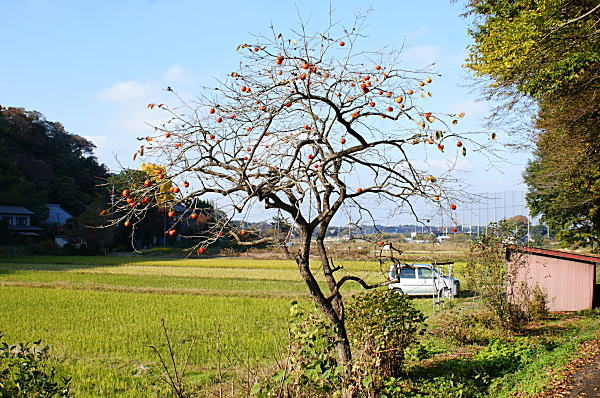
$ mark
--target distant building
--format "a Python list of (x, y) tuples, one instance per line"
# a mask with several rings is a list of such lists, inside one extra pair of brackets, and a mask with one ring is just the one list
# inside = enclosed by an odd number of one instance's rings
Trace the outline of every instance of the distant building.
[(63, 209), (61, 207), (59, 204), (45, 204), (49, 211), (48, 216), (45, 222), (48, 224), (56, 224), (59, 226), (63, 226), (67, 220), (74, 217), (70, 213)]
[(42, 230), (42, 228), (31, 225), (31, 216), (35, 215), (35, 213), (23, 207), (17, 206), (0, 206), (0, 218), (6, 222), (9, 231), (24, 236), (35, 236), (39, 235), (38, 232)]

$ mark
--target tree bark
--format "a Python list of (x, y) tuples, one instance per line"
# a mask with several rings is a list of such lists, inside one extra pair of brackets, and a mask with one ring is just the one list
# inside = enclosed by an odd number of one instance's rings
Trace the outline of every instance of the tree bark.
[[(345, 326), (345, 322), (343, 314), (343, 305), (339, 294), (330, 301), (323, 293), (310, 268), (310, 249), (312, 230), (307, 227), (301, 229), (301, 233), (302, 246), (296, 260), (301, 275), (308, 286), (311, 297), (324, 313), (333, 327), (334, 333), (337, 339), (336, 348), (338, 359), (338, 363), (344, 367), (344, 371), (342, 391), (344, 397), (351, 397), (348, 389), (350, 372), (350, 366), (352, 359), (350, 344)], [(330, 290), (335, 288), (335, 280), (332, 275), (328, 260), (324, 265), (324, 273), (326, 268), (329, 272), (329, 276), (326, 277)], [(322, 239), (318, 239), (317, 244), (321, 253), (321, 259), (327, 259), (325, 248)]]

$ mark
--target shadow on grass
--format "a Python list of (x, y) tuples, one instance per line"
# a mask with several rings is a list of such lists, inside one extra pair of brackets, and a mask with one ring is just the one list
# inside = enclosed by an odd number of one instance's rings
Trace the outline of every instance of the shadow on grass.
[(134, 256), (48, 256), (41, 255), (37, 256), (19, 256), (0, 258), (0, 275), (20, 271), (66, 271), (80, 269), (84, 269), (116, 266), (127, 263), (131, 264), (147, 262), (149, 258)]
[(406, 379), (398, 380), (397, 391), (402, 393), (397, 396), (408, 397), (452, 397), (459, 396), (464, 398), (473, 397), (485, 397), (490, 384), (496, 379), (510, 373), (514, 372), (522, 366), (522, 361), (516, 358), (505, 357), (490, 359), (462, 358), (453, 358), (432, 363), (428, 365), (417, 365), (407, 370)]
[(475, 297), (477, 296), (476, 292), (471, 290), (465, 289), (466, 290), (461, 290), (459, 293), (459, 297), (462, 298), (470, 298)]

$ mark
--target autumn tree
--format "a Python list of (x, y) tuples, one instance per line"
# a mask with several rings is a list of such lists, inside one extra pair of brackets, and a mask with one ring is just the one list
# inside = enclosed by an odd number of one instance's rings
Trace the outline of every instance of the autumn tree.
[[(135, 225), (135, 234), (131, 234), (131, 229), (129, 223), (125, 226), (118, 223), (112, 223), (115, 228), (112, 230), (113, 240), (115, 244), (129, 247), (134, 250), (139, 250), (140, 246), (148, 246), (172, 243), (177, 236), (168, 234), (176, 220), (175, 215), (175, 210), (179, 213), (178, 216), (185, 216), (183, 221), (179, 221), (178, 230), (198, 234), (207, 230), (207, 226), (216, 213), (212, 204), (199, 198), (187, 198), (181, 201), (179, 206), (175, 209), (175, 187), (171, 181), (162, 181), (161, 177), (165, 172), (165, 167), (150, 163), (142, 163), (140, 170), (130, 169), (125, 169), (118, 173), (111, 175), (98, 185), (105, 188), (105, 203), (113, 203), (122, 195), (123, 191), (138, 184), (150, 186), (157, 184), (158, 188), (152, 195), (141, 198), (139, 203), (135, 203), (132, 195), (124, 200), (132, 209), (140, 205), (147, 205), (143, 215)], [(93, 214), (88, 214), (81, 219), (86, 227), (93, 227), (94, 231), (88, 234), (99, 234), (98, 229), (105, 229), (106, 221), (105, 216), (109, 215), (107, 210), (98, 211), (104, 205), (95, 206)], [(189, 208), (195, 208), (193, 216)]]
[(496, 128), (519, 131), (520, 142), (534, 147), (534, 158), (528, 166), (524, 176), (529, 189), (527, 200), (534, 215), (541, 215), (543, 221), (558, 233), (556, 237), (564, 242), (591, 246), (597, 249), (600, 237), (600, 144), (598, 140), (600, 99), (599, 89), (600, 77), (600, 5), (595, 0), (544, 0), (535, 2), (524, 0), (510, 1), (468, 0), (467, 15), (473, 17), (472, 35), (474, 40), (466, 66), (471, 69), (482, 84), (486, 98), (498, 100), (500, 105), (493, 111), (492, 120), (497, 120)]
[[(242, 221), (256, 205), (290, 220), (300, 235), (300, 244), (294, 248), (298, 269), (311, 297), (329, 321), (338, 338), (337, 351), (339, 363), (345, 366), (351, 361), (351, 352), (346, 330), (342, 286), (353, 281), (368, 289), (389, 283), (371, 284), (347, 272), (333, 260), (324, 242), (328, 228), (338, 213), (350, 204), (367, 218), (371, 210), (360, 202), (366, 197), (377, 198), (382, 204), (413, 213), (413, 203), (418, 197), (448, 212), (456, 209), (447, 173), (434, 175), (415, 166), (414, 159), (428, 149), (445, 152), (450, 157), (467, 155), (467, 149), (481, 149), (471, 139), (452, 132), (451, 128), (464, 114), (444, 114), (430, 110), (432, 76), (424, 71), (410, 71), (402, 67), (400, 51), (363, 51), (360, 29), (366, 18), (361, 15), (347, 31), (333, 25), (315, 34), (308, 33), (304, 25), (284, 36), (273, 29), (270, 35), (259, 35), (238, 47), (241, 57), (239, 68), (211, 88), (206, 87), (194, 101), (185, 101), (173, 87), (166, 87), (179, 101), (174, 105), (149, 104), (149, 108), (167, 113), (170, 121), (155, 127), (156, 135), (140, 138), (142, 144), (137, 155), (147, 162), (163, 164), (166, 170), (153, 181), (133, 181), (111, 212), (117, 222), (125, 222), (134, 229), (151, 205), (147, 198), (159, 195), (163, 184), (173, 184), (173, 199), (167, 204), (187, 203), (193, 215), (196, 198), (213, 198), (220, 215), (213, 219), (207, 234), (196, 238), (196, 252), (203, 255), (207, 246), (226, 236), (243, 245), (263, 243), (274, 238), (259, 236)], [(184, 218), (174, 216), (175, 222), (170, 233), (179, 233), (178, 225)], [(318, 254), (319, 262), (311, 260), (311, 254)], [(326, 282), (323, 288), (318, 282), (321, 277)]]
[(97, 185), (108, 175), (106, 166), (99, 164), (93, 152), (95, 148), (93, 143), (76, 134), (68, 133), (60, 123), (48, 121), (41, 113), (17, 108), (0, 106), (0, 204), (7, 205), (27, 206), (37, 212), (45, 212), (45, 203), (58, 203), (76, 217), (84, 212), (90, 203), (99, 198), (103, 191)]

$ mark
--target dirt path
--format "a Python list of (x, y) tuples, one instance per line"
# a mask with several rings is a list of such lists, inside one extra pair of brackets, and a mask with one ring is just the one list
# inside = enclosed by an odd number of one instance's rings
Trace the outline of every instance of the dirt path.
[(600, 397), (600, 356), (596, 356), (595, 360), (578, 369), (572, 376), (570, 385), (571, 389), (565, 397)]
[(534, 395), (537, 398), (556, 398), (560, 397), (583, 398), (600, 398), (600, 339), (596, 339), (581, 344), (578, 357), (573, 359), (562, 374), (563, 377), (556, 381), (550, 389), (543, 393)]

